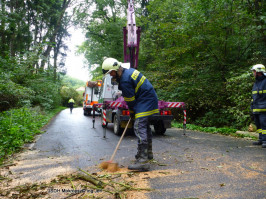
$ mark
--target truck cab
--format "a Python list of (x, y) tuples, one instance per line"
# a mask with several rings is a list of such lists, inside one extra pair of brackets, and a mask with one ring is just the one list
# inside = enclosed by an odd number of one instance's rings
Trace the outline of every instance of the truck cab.
[(92, 109), (93, 105), (98, 103), (99, 96), (99, 92), (101, 85), (102, 80), (97, 80), (99, 81), (87, 81), (86, 84), (85, 90), (83, 96), (84, 96), (83, 107), (84, 115), (86, 116), (90, 116), (91, 114)]
[(102, 80), (102, 84), (100, 90), (99, 99), (99, 103), (103, 103), (105, 101), (114, 101), (122, 95), (122, 93), (119, 89), (118, 91), (118, 84), (116, 82), (112, 81), (112, 76), (111, 78), (110, 74), (108, 74), (104, 76)]

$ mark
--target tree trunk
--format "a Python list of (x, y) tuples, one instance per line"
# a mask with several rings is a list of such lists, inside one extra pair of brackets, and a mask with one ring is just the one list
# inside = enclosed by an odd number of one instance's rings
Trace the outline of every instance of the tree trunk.
[[(11, 36), (9, 42), (9, 48), (10, 54), (13, 58), (15, 55), (14, 44), (15, 36), (16, 30), (15, 32), (16, 26), (16, 25), (14, 21), (11, 24), (10, 22), (10, 26)], [(14, 1), (10, 1), (10, 13), (14, 13)]]
[(42, 71), (44, 70), (44, 66), (47, 60), (47, 59), (49, 56), (53, 46), (51, 45), (55, 43), (56, 35), (57, 35), (61, 25), (62, 20), (66, 10), (71, 2), (71, 0), (65, 0), (63, 1), (62, 10), (54, 28), (53, 32), (50, 38), (49, 39), (49, 43), (47, 48), (45, 52), (43, 53), (43, 57), (44, 57), (42, 61), (41, 62), (40, 70)]
[(57, 69), (57, 64), (58, 50), (57, 46), (55, 47), (54, 48), (54, 60), (53, 73), (54, 81), (56, 81), (57, 75), (56, 73)]
[(4, 58), (5, 54), (5, 50), (6, 52), (5, 46), (6, 46), (5, 42), (6, 44), (5, 33), (5, 16), (4, 18), (5, 14), (5, 0), (0, 0), (1, 8), (1, 14), (2, 12), (4, 16), (3, 17), (1, 20), (0, 29), (0, 36), (1, 40), (0, 45), (0, 56), (1, 54)]

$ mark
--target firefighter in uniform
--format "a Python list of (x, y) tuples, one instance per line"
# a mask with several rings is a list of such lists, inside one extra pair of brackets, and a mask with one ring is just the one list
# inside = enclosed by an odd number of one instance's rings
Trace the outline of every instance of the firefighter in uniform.
[(265, 66), (261, 64), (257, 64), (252, 67), (252, 69), (253, 73), (256, 80), (253, 86), (252, 91), (252, 96), (253, 100), (251, 104), (252, 114), (253, 112), (255, 124), (257, 128), (257, 133), (259, 133), (259, 140), (253, 143), (255, 145), (262, 145), (262, 148), (266, 148), (266, 78), (265, 74), (266, 70), (265, 71)]
[(135, 157), (137, 161), (133, 164), (128, 166), (128, 169), (133, 170), (144, 171), (148, 171), (150, 167), (147, 160), (153, 159), (152, 146), (152, 135), (149, 122), (149, 116), (154, 114), (159, 113), (158, 106), (158, 100), (157, 95), (152, 85), (144, 75), (137, 70), (129, 67), (128, 63), (122, 63), (113, 58), (108, 58), (104, 60), (102, 65), (103, 73), (109, 73), (118, 83), (123, 96), (129, 108), (131, 118), (135, 119), (134, 126), (134, 132), (138, 139), (138, 149), (137, 153)]
[(70, 109), (71, 114), (74, 106), (74, 104), (75, 102), (73, 98), (71, 98), (70, 100), (69, 98), (68, 104), (70, 108)]

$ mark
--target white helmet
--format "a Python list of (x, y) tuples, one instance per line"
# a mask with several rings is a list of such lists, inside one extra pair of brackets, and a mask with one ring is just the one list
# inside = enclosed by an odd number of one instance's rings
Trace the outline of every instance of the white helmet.
[(107, 72), (108, 73), (112, 71), (113, 70), (117, 71), (120, 67), (121, 66), (121, 62), (120, 62), (117, 60), (113, 58), (107, 58), (103, 61), (102, 65), (102, 69), (105, 74)]
[(253, 66), (251, 70), (254, 71), (255, 69), (256, 72), (260, 72), (265, 73), (266, 72), (265, 67), (263, 64), (257, 64)]

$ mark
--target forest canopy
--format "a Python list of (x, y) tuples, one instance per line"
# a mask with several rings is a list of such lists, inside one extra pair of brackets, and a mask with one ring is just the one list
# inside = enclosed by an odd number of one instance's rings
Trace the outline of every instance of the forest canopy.
[[(205, 126), (223, 126), (246, 127), (250, 122), (250, 115), (251, 88), (254, 81), (251, 75), (250, 70), (251, 66), (258, 63), (265, 64), (266, 53), (265, 48), (266, 44), (265, 23), (265, 3), (260, 0), (238, 0), (234, 1), (224, 0), (145, 0), (135, 0), (136, 25), (141, 27), (141, 34), (139, 68), (148, 78), (156, 89), (159, 99), (169, 101), (182, 101), (186, 103), (188, 110), (188, 117), (190, 122)], [(78, 51), (83, 54), (92, 65), (102, 63), (104, 57), (113, 57), (123, 62), (123, 54), (122, 27), (126, 25), (126, 1), (105, 1), (89, 1), (94, 4), (88, 4), (79, 8), (75, 19), (86, 31), (86, 40)], [(101, 72), (100, 67), (93, 71), (98, 76)], [(91, 6), (95, 7), (95, 11), (91, 11)]]
[[(186, 103), (188, 112), (188, 122), (204, 126), (214, 126), (218, 127), (227, 126), (239, 128), (245, 127), (251, 122), (250, 115), (251, 88), (254, 80), (250, 72), (251, 66), (258, 63), (265, 64), (266, 52), (265, 48), (266, 44), (265, 23), (266, 19), (265, 2), (260, 0), (134, 0), (137, 27), (141, 27), (141, 34), (138, 70), (142, 72), (153, 84), (160, 100), (171, 101), (181, 101)], [(127, 0), (28, 0), (1, 0), (0, 5), (0, 110), (2, 111), (23, 106), (40, 106), (47, 110), (62, 105), (62, 83), (59, 76), (66, 73), (65, 61), (68, 50), (66, 41), (70, 36), (68, 30), (71, 25), (82, 29), (86, 38), (77, 53), (85, 55), (94, 80), (99, 79), (102, 75), (100, 65), (107, 56), (123, 61), (123, 34), (122, 30), (126, 23)]]

